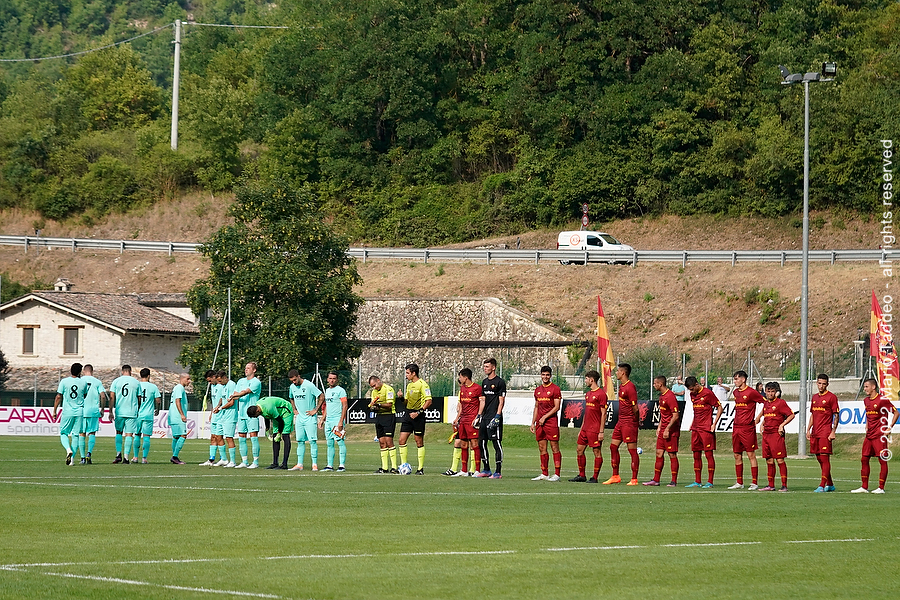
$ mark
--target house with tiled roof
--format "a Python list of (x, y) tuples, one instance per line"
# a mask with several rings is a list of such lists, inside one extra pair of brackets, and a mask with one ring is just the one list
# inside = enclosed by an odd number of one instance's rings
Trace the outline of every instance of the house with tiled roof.
[(183, 370), (176, 360), (184, 344), (194, 342), (199, 336), (198, 322), (188, 307), (185, 294), (116, 294), (63, 291), (68, 286), (57, 286), (57, 291), (35, 291), (0, 305), (0, 347), (13, 369), (42, 369), (59, 367), (66, 369), (74, 362), (91, 363), (97, 369), (115, 369), (124, 364), (164, 371), (175, 372)]

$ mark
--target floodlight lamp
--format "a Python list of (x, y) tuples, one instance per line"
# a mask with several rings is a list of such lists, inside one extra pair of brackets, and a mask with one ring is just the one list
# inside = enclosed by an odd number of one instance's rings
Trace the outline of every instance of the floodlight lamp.
[(824, 62), (822, 66), (822, 74), (827, 78), (834, 78), (836, 75), (836, 62)]

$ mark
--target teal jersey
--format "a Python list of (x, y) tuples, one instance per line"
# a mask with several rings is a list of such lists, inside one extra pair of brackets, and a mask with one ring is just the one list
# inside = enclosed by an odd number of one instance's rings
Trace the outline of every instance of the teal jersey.
[(340, 386), (336, 386), (325, 390), (325, 398), (326, 420), (330, 422), (337, 422), (341, 416), (342, 410), (342, 398), (347, 398), (347, 392)]
[(83, 416), (84, 401), (87, 390), (87, 385), (84, 379), (75, 377), (67, 377), (60, 381), (57, 391), (62, 397), (63, 403), (62, 418)]
[(99, 418), (100, 414), (100, 409), (101, 393), (106, 391), (101, 381), (95, 377), (91, 376), (83, 376), (82, 380), (86, 382), (87, 388), (86, 394), (84, 402), (83, 417), (88, 418)]
[(178, 405), (180, 405), (186, 418), (187, 415), (187, 395), (184, 386), (179, 383), (173, 389), (171, 393), (168, 415), (169, 424), (182, 423), (181, 416), (178, 410)]
[(306, 412), (315, 409), (319, 397), (322, 393), (311, 381), (303, 379), (299, 387), (292, 383), (289, 389), (290, 396), (293, 401), (301, 419), (306, 418)]
[(119, 418), (136, 418), (138, 414), (139, 400), (141, 389), (140, 382), (132, 376), (123, 375), (112, 382), (111, 390), (115, 395), (115, 416)]
[(284, 418), (293, 414), (293, 408), (288, 401), (278, 397), (269, 396), (260, 399), (257, 404), (261, 411), (261, 416), (267, 419), (274, 419), (278, 417)]
[(249, 406), (258, 404), (261, 394), (261, 383), (258, 378), (254, 377), (250, 379), (243, 378), (238, 381), (235, 387), (235, 392), (240, 392), (249, 389), (251, 393), (243, 395), (239, 398), (238, 415), (238, 419), (248, 419), (246, 411)]
[(141, 382), (141, 388), (140, 405), (138, 417), (141, 419), (147, 419), (151, 420), (155, 417), (156, 405), (156, 401), (160, 396), (159, 388), (156, 385), (149, 382)]
[[(222, 404), (227, 404), (228, 400), (234, 392), (236, 386), (235, 382), (229, 379), (226, 384), (220, 384), (222, 388)], [(233, 405), (227, 408), (222, 410), (222, 418), (232, 419), (230, 420), (236, 419), (237, 403), (236, 401)]]
[[(224, 400), (222, 394), (224, 390), (224, 386), (220, 384), (213, 384), (210, 389), (211, 401), (211, 408), (214, 409), (222, 404)], [(212, 414), (211, 421), (213, 423), (218, 422), (222, 415), (221, 413), (216, 412)]]

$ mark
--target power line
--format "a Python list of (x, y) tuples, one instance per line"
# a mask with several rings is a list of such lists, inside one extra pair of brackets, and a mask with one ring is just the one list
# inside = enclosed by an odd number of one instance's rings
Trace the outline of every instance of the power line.
[(248, 25), (219, 24), (201, 23), (187, 21), (189, 22), (183, 22), (184, 25), (216, 27), (235, 28), (246, 28), (269, 29), (290, 29), (290, 26), (270, 26)]
[(175, 24), (168, 24), (157, 28), (151, 31), (141, 34), (128, 39), (88, 50), (66, 54), (53, 56), (32, 58), (8, 59), (0, 59), (0, 62), (27, 62), (47, 60), (65, 58), (82, 55), (113, 47), (133, 41), (156, 33), (162, 30), (170, 28)]

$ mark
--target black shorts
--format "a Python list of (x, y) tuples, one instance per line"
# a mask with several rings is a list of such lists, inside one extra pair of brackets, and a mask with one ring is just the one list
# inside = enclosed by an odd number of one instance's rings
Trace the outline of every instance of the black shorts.
[(411, 432), (415, 435), (424, 435), (425, 431), (426, 417), (424, 409), (417, 413), (417, 418), (410, 418), (410, 412), (416, 412), (414, 411), (407, 411), (401, 421), (401, 433), (407, 433)]
[(489, 428), (483, 423), (479, 430), (479, 440), (493, 440), (502, 441), (503, 433), (503, 425), (502, 420), (497, 428)]
[(395, 432), (396, 422), (395, 416), (392, 412), (388, 414), (376, 414), (375, 419), (376, 436), (379, 438), (386, 437), (393, 437)]

